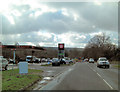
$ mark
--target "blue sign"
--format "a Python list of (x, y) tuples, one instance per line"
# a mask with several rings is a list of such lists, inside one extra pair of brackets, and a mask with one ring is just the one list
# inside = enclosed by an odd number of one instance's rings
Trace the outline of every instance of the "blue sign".
[(28, 73), (28, 62), (19, 62), (19, 74), (24, 74)]

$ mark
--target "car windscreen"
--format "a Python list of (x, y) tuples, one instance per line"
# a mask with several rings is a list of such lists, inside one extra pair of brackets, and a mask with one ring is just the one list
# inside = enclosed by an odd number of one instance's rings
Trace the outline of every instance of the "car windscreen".
[(107, 59), (100, 59), (100, 61), (107, 61)]
[(27, 59), (32, 59), (32, 57), (27, 57)]

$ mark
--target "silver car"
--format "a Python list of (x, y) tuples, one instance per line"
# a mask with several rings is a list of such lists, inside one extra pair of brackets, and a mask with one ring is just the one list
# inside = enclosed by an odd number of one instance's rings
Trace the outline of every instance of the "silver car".
[(89, 63), (94, 63), (94, 59), (92, 58), (90, 58), (89, 61)]
[(100, 57), (97, 62), (97, 67), (102, 67), (109, 68), (110, 67), (110, 63), (109, 62), (106, 58), (107, 57)]
[(1, 70), (3, 67), (6, 71), (8, 67), (8, 60), (2, 57), (0, 57), (0, 66)]
[(58, 58), (54, 58), (52, 61), (52, 66), (60, 66), (60, 60)]

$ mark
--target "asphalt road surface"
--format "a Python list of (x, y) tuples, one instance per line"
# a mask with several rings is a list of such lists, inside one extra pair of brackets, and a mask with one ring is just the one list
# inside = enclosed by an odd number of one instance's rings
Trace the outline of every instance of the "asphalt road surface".
[(110, 69), (97, 68), (96, 65), (96, 63), (92, 64), (94, 63), (83, 62), (85, 63), (81, 62), (79, 62), (69, 68), (62, 74), (54, 79), (54, 80), (50, 82), (45, 86), (39, 89), (40, 90), (118, 90), (118, 73), (117, 69), (115, 69), (111, 67), (110, 68)]

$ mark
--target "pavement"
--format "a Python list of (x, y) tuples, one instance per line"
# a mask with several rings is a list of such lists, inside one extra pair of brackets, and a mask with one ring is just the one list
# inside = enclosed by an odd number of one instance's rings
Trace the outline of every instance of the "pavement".
[(39, 89), (36, 90), (118, 90), (118, 70), (112, 67), (110, 67), (110, 69), (97, 68), (96, 63), (92, 64), (94, 63), (83, 62), (79, 62), (74, 65), (66, 69), (66, 71), (55, 78), (47, 84)]

